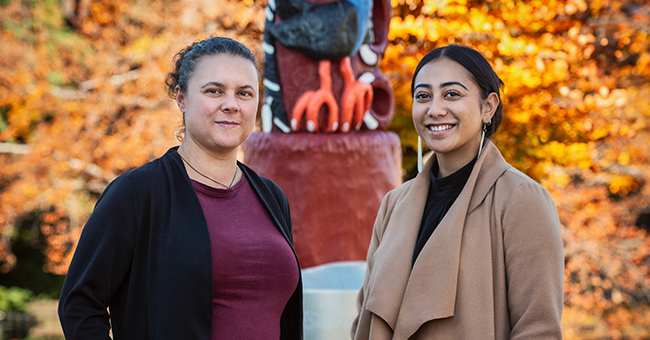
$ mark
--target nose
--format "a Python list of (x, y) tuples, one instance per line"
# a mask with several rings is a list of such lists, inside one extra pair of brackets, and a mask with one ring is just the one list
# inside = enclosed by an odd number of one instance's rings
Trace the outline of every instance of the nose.
[(445, 107), (443, 102), (439, 99), (434, 99), (430, 102), (431, 104), (428, 111), (427, 110), (427, 115), (433, 117), (444, 117), (447, 113), (446, 107)]
[(234, 113), (239, 111), (239, 103), (234, 93), (228, 93), (225, 97), (223, 102), (222, 105), (222, 110), (227, 113)]

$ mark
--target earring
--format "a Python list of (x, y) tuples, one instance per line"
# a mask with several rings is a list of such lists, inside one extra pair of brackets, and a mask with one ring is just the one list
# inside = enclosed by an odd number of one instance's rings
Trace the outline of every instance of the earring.
[(487, 126), (490, 124), (488, 123), (489, 124), (484, 124), (483, 127), (482, 131), (481, 140), (479, 147), (479, 149), (478, 153), (477, 158), (479, 157), (482, 151), (483, 146), (484, 142), (485, 135), (487, 128)]
[(421, 172), (423, 167), (422, 160), (422, 151), (421, 138), (418, 134), (418, 154), (417, 165), (418, 173), (420, 173)]

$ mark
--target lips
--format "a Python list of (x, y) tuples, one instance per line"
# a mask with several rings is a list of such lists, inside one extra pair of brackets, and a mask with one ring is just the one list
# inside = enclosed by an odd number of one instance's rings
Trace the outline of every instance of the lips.
[(234, 126), (239, 125), (239, 123), (231, 121), (217, 121), (216, 123), (220, 125), (227, 125)]

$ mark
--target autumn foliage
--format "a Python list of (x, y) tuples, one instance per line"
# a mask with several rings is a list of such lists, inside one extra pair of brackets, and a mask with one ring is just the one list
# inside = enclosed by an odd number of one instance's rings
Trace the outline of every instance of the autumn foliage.
[[(623, 0), (478, 1), (470, 0), (393, 0), (394, 14), (389, 35), (391, 41), (380, 66), (393, 82), (396, 105), (391, 129), (400, 135), (404, 151), (406, 172), (414, 169), (417, 137), (411, 123), (410, 77), (420, 58), (432, 48), (458, 42), (476, 48), (486, 56), (505, 83), (503, 123), (493, 138), (509, 162), (547, 186), (556, 201), (562, 222), (565, 247), (565, 308), (563, 322), (565, 339), (637, 339), (650, 338), (650, 236), (634, 226), (636, 217), (650, 202), (650, 5), (645, 1)], [(108, 0), (104, 1), (0, 0), (0, 185), (0, 271), (9, 272), (16, 261), (8, 245), (16, 223), (23, 214), (40, 212), (40, 233), (46, 237), (44, 270), (64, 275), (82, 227), (104, 187), (119, 174), (163, 154), (169, 146), (176, 145), (175, 132), (180, 123), (180, 113), (164, 91), (164, 78), (175, 52), (193, 40), (213, 35), (228, 36), (242, 41), (260, 56), (266, 1), (145, 1)]]

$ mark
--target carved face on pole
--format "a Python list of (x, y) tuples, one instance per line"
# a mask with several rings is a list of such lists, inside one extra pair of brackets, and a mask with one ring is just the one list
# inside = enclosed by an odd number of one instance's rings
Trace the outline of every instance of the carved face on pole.
[(390, 1), (352, 0), (317, 0), (311, 1), (297, 0), (269, 1), (263, 48), (265, 52), (265, 75), (266, 99), (261, 113), (264, 132), (332, 132), (345, 133), (357, 130), (385, 129), (392, 119), (394, 98), (389, 80), (380, 72), (378, 66), (388, 41), (387, 36), (391, 12)]

